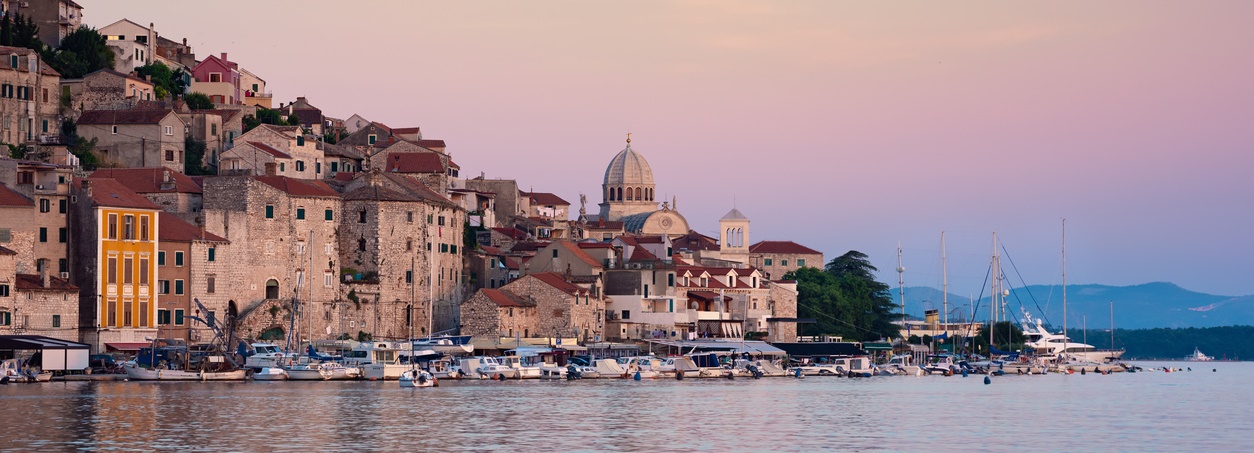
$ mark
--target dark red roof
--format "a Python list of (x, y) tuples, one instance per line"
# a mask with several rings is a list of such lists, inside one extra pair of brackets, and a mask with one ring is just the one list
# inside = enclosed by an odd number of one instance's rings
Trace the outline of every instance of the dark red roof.
[(446, 148), (446, 144), (444, 140), (436, 139), (422, 139), (415, 142), (420, 146), (431, 149), (436, 148)]
[(279, 158), (291, 159), (292, 157), (288, 154), (282, 151), (272, 147), (264, 143), (260, 142), (252, 141), (248, 141), (247, 144), (257, 148), (262, 151), (272, 155), (273, 156)]
[(601, 242), (580, 242), (576, 244), (582, 249), (588, 249), (613, 248), (613, 245), (611, 243)]
[(219, 236), (201, 230), (201, 228), (185, 221), (173, 214), (166, 212), (159, 213), (158, 230), (158, 237), (159, 241), (182, 242), (202, 241), (217, 242), (228, 242), (227, 240)]
[(518, 307), (533, 306), (535, 305), (521, 298), (506, 290), (488, 289), (479, 290), (490, 300), (495, 303), (500, 307)]
[(560, 274), (552, 272), (542, 273), (530, 274), (530, 275), (551, 286), (569, 294), (578, 294), (587, 291), (569, 282)]
[(70, 283), (68, 279), (64, 279), (54, 276), (49, 276), (49, 288), (43, 287), (43, 280), (40, 274), (16, 274), (16, 289), (21, 290), (36, 290), (59, 291), (78, 291), (78, 287)]
[(281, 176), (258, 176), (254, 178), (259, 182), (266, 184), (290, 195), (297, 196), (320, 197), (339, 197), (338, 193), (330, 187), (325, 182), (319, 181), (298, 179)]
[(530, 193), (523, 192), (523, 195), (529, 197), (532, 204), (547, 205), (562, 205), (569, 206), (570, 203), (556, 195), (551, 193), (532, 192)]
[(750, 246), (750, 253), (792, 254), (820, 254), (822, 253), (791, 241), (762, 241)]
[(77, 124), (158, 124), (168, 116), (173, 114), (173, 110), (167, 109), (139, 109), (135, 110), (92, 110), (84, 111), (77, 121)]
[(628, 260), (634, 262), (647, 261), (654, 261), (658, 260), (657, 256), (642, 247), (638, 246), (634, 248), (632, 256)]
[(406, 134), (415, 134), (420, 133), (420, 127), (405, 127), (403, 128), (395, 128), (391, 129), (392, 133), (397, 135)]
[[(709, 291), (688, 291), (687, 294), (690, 298), (695, 298), (708, 301), (715, 301), (719, 299), (719, 294), (715, 292)], [(730, 297), (724, 296), (725, 300), (730, 300)]]
[(526, 239), (526, 233), (522, 231), (518, 230), (514, 228), (507, 228), (493, 227), (492, 230), (498, 233), (506, 236), (516, 240)]
[[(154, 168), (121, 168), (101, 169), (91, 173), (90, 178), (107, 178), (115, 180), (137, 193), (143, 194), (152, 193), (202, 193), (201, 187), (190, 177), (182, 173), (162, 167)], [(162, 186), (167, 176), (173, 184), (169, 190), (163, 190)]]
[(441, 161), (440, 155), (432, 152), (410, 153), (401, 153), (388, 153), (386, 160), (385, 171), (400, 173), (444, 173), (445, 169), (444, 165)]
[(34, 207), (34, 202), (21, 194), (9, 188), (2, 183), (0, 183), (0, 206), (13, 207)]
[(9, 249), (2, 246), (0, 246), (0, 255), (5, 255), (10, 256), (15, 255), (18, 253), (14, 251)]
[(91, 200), (98, 206), (142, 209), (159, 210), (161, 209), (145, 197), (137, 193), (115, 180), (107, 178), (97, 178), (91, 177), (86, 180), (75, 178), (74, 183), (81, 188), (84, 184), (88, 185), (91, 191)]

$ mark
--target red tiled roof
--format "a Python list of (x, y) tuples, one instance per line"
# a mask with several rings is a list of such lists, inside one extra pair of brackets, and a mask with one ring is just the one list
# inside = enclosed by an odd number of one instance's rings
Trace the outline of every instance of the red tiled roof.
[(515, 307), (534, 306), (534, 305), (506, 290), (488, 289), (485, 288), (480, 290), (489, 300), (495, 303), (500, 307)]
[(425, 184), (412, 177), (402, 174), (397, 174), (382, 172), (382, 176), (402, 187), (409, 190), (409, 194), (429, 202), (443, 204), (452, 206), (455, 205), (450, 199), (436, 192)]
[[(715, 301), (719, 299), (719, 294), (715, 292), (709, 291), (688, 291), (687, 294), (690, 298), (695, 298), (708, 301)], [(724, 300), (729, 300), (732, 298), (724, 296)]]
[[(20, 55), (30, 55), (36, 53), (31, 49), (22, 47), (0, 46), (0, 54), (7, 55), (15, 54)], [(43, 62), (42, 58), (39, 59), (39, 72), (44, 75), (49, 75), (60, 76), (59, 73)], [(15, 70), (22, 72), (29, 72), (27, 64), (22, 64)]]
[(405, 127), (403, 128), (395, 128), (391, 129), (392, 133), (397, 135), (404, 134), (409, 134), (420, 133), (420, 127)]
[(582, 249), (597, 249), (604, 248), (608, 249), (613, 247), (612, 243), (598, 242), (580, 242), (576, 244)]
[(506, 257), (505, 263), (507, 268), (511, 270), (520, 270), (522, 266), (522, 259), (515, 257)]
[(370, 123), (381, 129), (391, 134), (393, 130), (389, 127), (381, 123), (377, 122), (372, 122)]
[(585, 292), (587, 291), (565, 280), (563, 276), (557, 273), (551, 272), (542, 273), (530, 274), (530, 275), (551, 286), (569, 294), (577, 294)]
[(109, 68), (105, 68), (87, 74), (83, 77), (84, 79), (95, 74), (100, 73), (107, 73), (116, 76), (131, 80), (140, 82), (151, 86), (152, 82), (142, 78), (129, 74), (122, 73), (118, 71)]
[(663, 244), (664, 242), (660, 236), (637, 236), (635, 239), (637, 243), (644, 244)]
[[(152, 193), (202, 193), (201, 187), (187, 175), (161, 167), (154, 168), (121, 168), (101, 169), (91, 173), (90, 178), (107, 178), (115, 180), (137, 193), (143, 194)], [(162, 186), (167, 175), (173, 184), (169, 190), (163, 190)]]
[(585, 224), (585, 229), (598, 229), (621, 230), (624, 228), (624, 222), (620, 221), (608, 221), (601, 219), (595, 222), (589, 222)]
[(38, 274), (16, 274), (16, 290), (35, 290), (58, 291), (78, 291), (78, 287), (70, 283), (67, 279), (63, 279), (55, 276), (49, 276), (49, 288), (44, 288), (43, 283), (42, 276)]
[(165, 212), (159, 213), (158, 230), (158, 237), (159, 241), (182, 242), (203, 241), (214, 242), (228, 242), (226, 239), (208, 232), (203, 232), (201, 228), (185, 221), (171, 213)]
[(529, 197), (532, 204), (547, 205), (562, 205), (569, 206), (570, 203), (556, 195), (551, 193), (532, 192), (530, 193), (522, 192), (523, 195)]
[(498, 233), (506, 236), (516, 240), (526, 239), (526, 233), (522, 231), (518, 230), (514, 228), (503, 228), (493, 227), (492, 230)]
[(642, 247), (635, 247), (632, 255), (628, 260), (634, 262), (641, 261), (654, 261), (658, 260), (657, 256)]
[(682, 259), (682, 255), (676, 254), (672, 256), (672, 263), (677, 266), (687, 266), (691, 264)]
[(327, 185), (325, 182), (320, 181), (296, 179), (282, 176), (258, 176), (254, 178), (260, 182), (275, 188), (290, 195), (297, 196), (322, 197), (339, 197), (338, 193)]
[(137, 110), (90, 110), (83, 112), (77, 121), (77, 124), (158, 124), (168, 116), (173, 114), (173, 110), (165, 109), (141, 109)]
[(429, 152), (413, 153), (401, 153), (389, 153), (386, 158), (385, 171), (400, 173), (445, 173), (445, 168), (438, 154)]
[(792, 254), (812, 254), (817, 255), (822, 253), (791, 241), (762, 241), (750, 246), (750, 253)]
[(604, 267), (602, 263), (584, 251), (573, 242), (562, 240), (556, 241), (559, 245), (565, 248), (577, 258), (594, 268), (599, 268)]
[(116, 180), (105, 178), (89, 178), (85, 180), (77, 178), (73, 182), (81, 189), (84, 184), (88, 184), (91, 191), (91, 199), (98, 206), (159, 210), (161, 209), (145, 197), (138, 194)]
[(23, 195), (9, 188), (1, 182), (0, 185), (0, 206), (13, 207), (34, 207), (34, 202)]
[(500, 248), (491, 246), (481, 246), (480, 248), (484, 254), (489, 255), (502, 255), (503, 253)]
[(444, 140), (438, 139), (422, 139), (415, 142), (420, 146), (431, 149), (436, 148), (446, 148), (446, 144)]
[(293, 158), (288, 154), (283, 152), (264, 143), (260, 142), (252, 141), (248, 141), (247, 144), (256, 148), (273, 156), (277, 158), (282, 158), (289, 159)]

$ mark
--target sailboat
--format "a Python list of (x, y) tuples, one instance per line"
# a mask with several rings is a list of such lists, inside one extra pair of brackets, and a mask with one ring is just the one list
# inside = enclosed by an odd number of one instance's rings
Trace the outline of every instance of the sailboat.
[[(415, 344), (411, 339), (410, 344), (410, 355), (408, 359), (410, 365), (410, 369), (401, 373), (398, 379), (399, 386), (402, 388), (410, 388), (433, 387), (438, 385), (436, 380), (429, 371), (417, 367), (418, 355), (415, 349)], [(410, 284), (411, 290), (410, 318), (412, 319), (413, 301), (414, 288), (416, 285), (416, 279), (412, 279)], [(410, 275), (414, 275), (414, 261), (411, 256), (411, 264)], [(413, 322), (410, 322), (410, 333), (409, 337), (413, 339)]]

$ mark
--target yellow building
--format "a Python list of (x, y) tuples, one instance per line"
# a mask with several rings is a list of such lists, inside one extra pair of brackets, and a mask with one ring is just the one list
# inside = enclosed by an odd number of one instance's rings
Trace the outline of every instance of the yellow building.
[(135, 350), (149, 338), (156, 337), (157, 280), (158, 206), (112, 179), (95, 178), (78, 181), (79, 190), (75, 212), (79, 240), (76, 244), (80, 306), (79, 324), (84, 342), (96, 346), (97, 350)]

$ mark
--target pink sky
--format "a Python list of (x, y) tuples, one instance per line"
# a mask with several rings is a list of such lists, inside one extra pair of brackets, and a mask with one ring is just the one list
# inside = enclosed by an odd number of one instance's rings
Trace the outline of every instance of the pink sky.
[(1171, 281), (1193, 290), (1222, 294), (1254, 294), (1247, 256), (1254, 255), (1253, 168), (1254, 118), (1254, 2), (1172, 2), (786, 2), (778, 4), (733, 1), (603, 2), (197, 2), (80, 0), (87, 23), (99, 28), (123, 17), (155, 27), (167, 39), (187, 38), (199, 57), (223, 53), (266, 80), (279, 101), (304, 96), (330, 116), (345, 118), (355, 113), (394, 127), (420, 126), (427, 138), (444, 138), (464, 174), (517, 179), (524, 188), (556, 193), (575, 204), (581, 192), (596, 204), (605, 166), (632, 131), (634, 148), (652, 164), (659, 196), (678, 195), (680, 209), (695, 230), (714, 236), (719, 218), (734, 204), (753, 220), (751, 240), (791, 239), (835, 256), (852, 249), (866, 252), (894, 286), (896, 242), (905, 247), (907, 285), (940, 286), (939, 231), (948, 230), (950, 291), (978, 294), (988, 263), (991, 231), (997, 231), (1029, 284), (1060, 283), (1060, 218), (1068, 218), (1068, 282), (1117, 284)]

